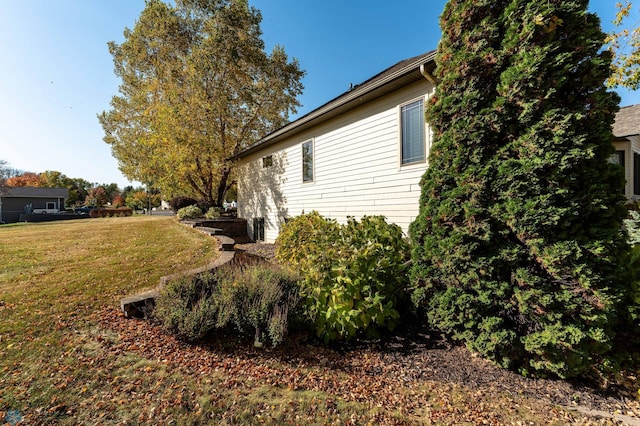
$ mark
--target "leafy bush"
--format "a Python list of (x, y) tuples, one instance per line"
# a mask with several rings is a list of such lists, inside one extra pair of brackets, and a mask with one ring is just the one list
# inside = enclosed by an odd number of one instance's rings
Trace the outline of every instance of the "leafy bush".
[(193, 205), (197, 205), (198, 201), (192, 198), (184, 196), (178, 196), (169, 201), (170, 208), (177, 213), (181, 209)]
[(205, 214), (204, 217), (208, 219), (213, 219), (221, 216), (221, 212), (220, 208), (216, 207), (210, 207)]
[[(286, 265), (292, 269), (308, 270), (315, 264), (321, 263), (325, 266), (331, 262), (337, 255), (331, 251), (335, 248), (340, 227), (334, 220), (324, 218), (318, 212), (314, 211), (308, 214), (299, 216), (289, 221), (281, 228), (280, 233), (276, 241), (276, 258), (281, 264)], [(313, 252), (313, 256), (308, 256), (309, 250)]]
[(381, 329), (393, 330), (399, 318), (398, 304), (402, 301), (408, 280), (405, 275), (406, 263), (409, 256), (409, 247), (399, 226), (387, 223), (382, 216), (366, 216), (359, 222), (351, 217), (344, 227), (314, 212), (295, 218), (284, 225), (276, 242), (276, 259), (304, 275), (300, 285), (300, 292), (305, 301), (305, 313), (315, 324), (317, 335), (327, 342), (342, 339), (348, 340), (361, 333), (375, 337)]
[(178, 210), (176, 214), (179, 220), (180, 219), (181, 220), (191, 218), (195, 218), (202, 217), (202, 210), (198, 207), (196, 205), (192, 205), (190, 206), (184, 207)]
[(295, 275), (283, 271), (274, 265), (257, 263), (243, 266), (223, 266), (214, 272), (192, 277), (184, 277), (170, 282), (161, 290), (153, 316), (158, 319), (167, 330), (188, 341), (200, 339), (214, 331), (223, 329), (237, 331), (240, 336), (253, 339), (255, 346), (261, 346), (266, 343), (276, 346), (283, 342), (288, 330), (289, 318), (295, 312), (299, 299)]

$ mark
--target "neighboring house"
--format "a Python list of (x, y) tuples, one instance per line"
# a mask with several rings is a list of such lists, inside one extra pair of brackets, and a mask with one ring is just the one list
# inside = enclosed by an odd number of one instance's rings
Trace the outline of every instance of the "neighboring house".
[(613, 132), (615, 137), (614, 142), (616, 153), (612, 160), (624, 166), (626, 182), (625, 194), (628, 199), (636, 201), (640, 199), (640, 104), (621, 108), (617, 114), (613, 128)]
[(0, 222), (8, 223), (17, 222), (21, 214), (30, 213), (38, 213), (42, 214), (57, 213), (64, 210), (65, 206), (65, 201), (69, 196), (69, 192), (67, 188), (16, 187), (5, 187), (0, 193)]
[[(398, 224), (405, 233), (418, 214), (420, 191), (419, 182), (427, 167), (432, 134), (424, 119), (424, 106), (436, 88), (432, 73), (435, 68), (434, 51), (422, 55), (402, 61), (318, 108), (272, 133), (234, 157), (238, 165), (238, 216), (247, 219), (249, 236), (255, 240), (273, 242), (278, 235), (280, 226), (289, 218), (315, 210), (324, 216), (336, 219), (343, 224), (350, 215), (358, 219), (365, 215), (385, 215), (388, 221)], [(617, 153), (613, 161), (619, 159), (625, 166), (627, 181), (627, 198), (632, 199), (640, 190), (640, 134), (638, 117), (640, 106), (621, 108), (614, 130)]]

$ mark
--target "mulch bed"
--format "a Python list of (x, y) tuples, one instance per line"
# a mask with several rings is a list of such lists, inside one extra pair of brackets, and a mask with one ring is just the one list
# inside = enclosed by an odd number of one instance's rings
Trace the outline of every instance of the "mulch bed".
[[(275, 349), (255, 348), (249, 344), (225, 345), (216, 341), (198, 344), (188, 344), (178, 340), (150, 322), (127, 318), (115, 308), (105, 308), (98, 314), (101, 326), (118, 334), (118, 340), (110, 350), (117, 353), (134, 352), (146, 358), (160, 360), (191, 375), (204, 377), (214, 372), (226, 374), (223, 386), (229, 389), (247, 389), (259, 385), (268, 385), (287, 389), (325, 392), (343, 400), (371, 404), (391, 411), (399, 408), (411, 418), (411, 413), (424, 412), (425, 400), (439, 394), (439, 403), (428, 410), (429, 420), (454, 424), (469, 422), (473, 424), (504, 424), (505, 403), (516, 408), (526, 403), (527, 408), (548, 423), (566, 424), (586, 421), (578, 412), (596, 414), (589, 424), (620, 424), (612, 419), (615, 414), (627, 424), (640, 424), (640, 407), (631, 395), (601, 393), (589, 386), (554, 380), (530, 379), (497, 367), (460, 346), (453, 346), (424, 334), (407, 337), (395, 337), (385, 341), (360, 342), (345, 349), (325, 347), (294, 336), (285, 346)], [(455, 389), (463, 389), (472, 394), (474, 400), (465, 402), (466, 409), (461, 411), (454, 401)], [(375, 420), (380, 424), (395, 424), (394, 419), (381, 417)], [(559, 405), (574, 411), (558, 409)], [(397, 392), (402, 388), (409, 392)]]
[[(259, 383), (291, 389), (323, 391), (347, 401), (364, 402), (393, 409), (398, 407), (411, 418), (411, 413), (424, 413), (424, 400), (440, 393), (440, 404), (428, 409), (428, 420), (447, 423), (502, 424), (505, 407), (492, 407), (496, 400), (517, 407), (523, 404), (546, 422), (564, 424), (584, 421), (583, 414), (591, 415), (590, 424), (640, 424), (640, 406), (636, 392), (639, 385), (636, 378), (630, 377), (627, 389), (598, 390), (585, 384), (557, 380), (529, 379), (510, 371), (502, 369), (475, 355), (463, 347), (454, 345), (425, 331), (413, 331), (411, 335), (397, 336), (384, 340), (360, 342), (345, 348), (329, 348), (311, 343), (305, 338), (292, 338), (284, 347), (273, 349), (258, 349), (248, 345), (225, 346), (215, 342), (191, 345), (179, 341), (147, 321), (125, 319), (122, 314), (114, 308), (100, 311), (101, 324), (117, 333), (120, 339), (114, 349), (135, 352), (147, 358), (162, 360), (194, 374), (206, 375), (214, 371), (228, 373), (224, 385), (230, 388), (245, 387)], [(274, 244), (236, 244), (237, 250), (270, 260), (274, 259)], [(465, 401), (466, 409), (460, 410), (451, 398), (458, 387), (474, 394), (474, 402)], [(395, 424), (393, 419), (378, 418), (378, 424)], [(400, 388), (412, 390), (408, 392), (396, 392)], [(570, 412), (556, 407), (570, 408)], [(426, 420), (418, 416), (416, 422)]]

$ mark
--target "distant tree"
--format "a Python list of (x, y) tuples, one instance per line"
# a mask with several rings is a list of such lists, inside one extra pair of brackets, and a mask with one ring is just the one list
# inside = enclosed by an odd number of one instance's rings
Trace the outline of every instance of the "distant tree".
[(134, 188), (132, 185), (128, 185), (124, 187), (120, 195), (126, 200), (130, 193), (134, 192)]
[(442, 37), (436, 57), (439, 86), (427, 105), (426, 117), (434, 133), (428, 168), (421, 181), (420, 213), (409, 230), (414, 244), (412, 275), (415, 301), (426, 313), (430, 324), (498, 363), (532, 373), (553, 374), (564, 377), (590, 374), (596, 368), (613, 364), (625, 346), (623, 341), (629, 336), (638, 337), (638, 328), (631, 315), (635, 307), (628, 268), (629, 252), (621, 226), (626, 213), (622, 206), (624, 178), (621, 168), (607, 160), (613, 152), (611, 128), (620, 98), (603, 85), (610, 74), (610, 52), (602, 49), (605, 37), (596, 16), (587, 12), (588, 0), (449, 0), (441, 17)]
[(125, 206), (126, 202), (124, 198), (120, 195), (118, 195), (113, 198), (112, 202), (111, 202), (113, 207), (117, 208)]
[[(632, 14), (632, 2), (628, 0), (624, 0), (615, 4), (618, 9), (614, 23), (619, 30), (611, 32), (606, 39), (609, 44), (609, 49), (614, 55), (612, 65), (613, 72), (608, 81), (609, 85), (615, 87), (621, 86), (633, 90), (638, 90), (640, 87), (640, 27), (637, 18), (638, 14)], [(629, 22), (631, 16), (637, 17), (635, 21)]]
[(40, 187), (44, 185), (38, 174), (30, 172), (26, 172), (20, 175), (11, 177), (6, 180), (7, 186), (18, 187)]
[(85, 200), (85, 205), (90, 206), (101, 207), (109, 203), (109, 199), (107, 194), (105, 190), (102, 186), (98, 186), (90, 189), (87, 196)]
[(148, 204), (146, 191), (142, 190), (132, 191), (128, 192), (126, 200), (126, 205), (130, 207), (135, 210), (143, 210)]
[(20, 170), (10, 167), (8, 161), (0, 159), (0, 190), (5, 187), (8, 186), (6, 181), (10, 178), (23, 174), (24, 172)]
[(1, 160), (0, 158), (0, 196), (4, 193), (6, 186), (6, 180), (10, 177), (9, 174), (9, 168), (8, 164), (10, 164), (5, 160)]
[(98, 115), (105, 132), (104, 141), (110, 145), (121, 170), (128, 178), (143, 182), (151, 181), (168, 197), (184, 194), (203, 200), (208, 204), (220, 206), (234, 181), (234, 166), (227, 159), (288, 121), (288, 116), (299, 104), (296, 98), (302, 89), (301, 79), (304, 75), (295, 60), (290, 61), (282, 47), (276, 46), (270, 54), (266, 54), (260, 26), (262, 15), (245, 0), (177, 0), (173, 6), (158, 0), (148, 0), (133, 30), (125, 29), (123, 44), (109, 43), (109, 50), (114, 59), (116, 75), (121, 78), (120, 95), (113, 97), (110, 110)]
[(139, 188), (133, 192), (129, 192), (126, 202), (127, 206), (137, 210), (147, 209), (150, 203), (152, 208), (161, 206), (161, 198), (160, 194), (156, 193), (148, 193), (145, 189)]
[(111, 183), (109, 184), (105, 184), (99, 185), (104, 188), (105, 192), (107, 195), (108, 202), (112, 203), (114, 198), (117, 196), (121, 195), (121, 191), (116, 183)]
[(93, 186), (90, 182), (84, 179), (80, 178), (71, 178), (71, 180), (69, 188), (70, 192), (69, 205), (79, 205), (83, 204), (90, 190)]
[(47, 170), (47, 171), (40, 173), (39, 176), (41, 183), (43, 187), (56, 188), (67, 188), (69, 185), (71, 180), (65, 175), (58, 171)]

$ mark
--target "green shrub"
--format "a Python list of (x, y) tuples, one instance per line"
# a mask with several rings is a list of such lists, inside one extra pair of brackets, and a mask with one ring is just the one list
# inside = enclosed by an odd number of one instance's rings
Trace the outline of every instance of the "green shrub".
[(213, 219), (221, 216), (221, 209), (218, 207), (210, 207), (205, 214), (204, 217), (208, 219)]
[(161, 290), (152, 315), (160, 321), (165, 329), (185, 340), (191, 341), (203, 338), (215, 328), (218, 311), (218, 305), (212, 295), (214, 290), (216, 281), (214, 275), (210, 273), (189, 277), (183, 277), (170, 281)]
[(230, 266), (221, 268), (217, 271), (218, 283), (218, 288), (215, 295), (219, 308), (216, 327), (222, 328), (231, 325), (244, 337), (253, 337), (255, 346), (260, 346), (269, 341), (273, 347), (282, 343), (288, 330), (289, 312), (293, 313), (299, 302), (297, 281), (298, 277), (293, 274), (286, 272), (272, 264), (263, 263), (237, 267)]
[(180, 220), (192, 218), (197, 218), (202, 217), (202, 210), (198, 207), (195, 205), (189, 205), (191, 206), (184, 207), (178, 210), (176, 214), (177, 216)]
[(321, 263), (326, 266), (337, 256), (333, 250), (337, 247), (340, 226), (333, 220), (322, 217), (318, 212), (314, 211), (308, 214), (304, 214), (289, 221), (282, 226), (276, 241), (276, 258), (281, 264), (293, 269), (306, 270)]
[(261, 346), (266, 343), (276, 346), (283, 342), (288, 330), (289, 317), (295, 312), (299, 302), (296, 276), (281, 270), (274, 265), (263, 263), (241, 266), (225, 265), (214, 272), (191, 277), (185, 277), (169, 282), (161, 291), (156, 303), (154, 315), (168, 331), (187, 341), (201, 339), (216, 330), (226, 329), (237, 332), (241, 337), (253, 339), (255, 346)]
[(408, 280), (405, 275), (405, 263), (409, 256), (409, 248), (400, 228), (396, 225), (387, 223), (382, 216), (366, 216), (359, 222), (351, 218), (344, 227), (314, 212), (295, 218), (284, 225), (276, 242), (276, 256), (279, 261), (304, 275), (300, 285), (300, 292), (305, 301), (305, 314), (313, 321), (318, 336), (327, 342), (342, 339), (348, 340), (361, 333), (369, 337), (376, 336), (381, 329), (393, 330), (400, 316), (397, 308), (403, 297)]

